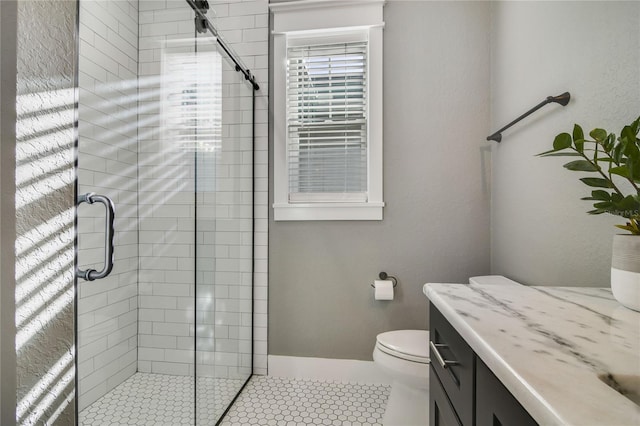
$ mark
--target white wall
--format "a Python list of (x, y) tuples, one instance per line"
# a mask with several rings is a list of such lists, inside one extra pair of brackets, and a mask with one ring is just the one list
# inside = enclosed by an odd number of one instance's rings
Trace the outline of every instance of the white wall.
[[(198, 153), (197, 194), (194, 198), (196, 172), (193, 151), (183, 150), (163, 128), (161, 98), (162, 58), (167, 51), (166, 41), (184, 39), (182, 51), (192, 51), (194, 29), (192, 13), (181, 0), (162, 2), (141, 1), (140, 20), (140, 171), (140, 337), (138, 367), (140, 371), (176, 374), (193, 374), (193, 336), (198, 338), (197, 375), (237, 378), (247, 376), (251, 366), (251, 279), (252, 213), (256, 216), (256, 257), (255, 282), (257, 298), (266, 299), (266, 267), (266, 138), (267, 108), (266, 103), (267, 1), (237, 2), (213, 1), (208, 16), (247, 66), (255, 73), (262, 88), (256, 103), (256, 209), (252, 212), (252, 106), (251, 90), (240, 74), (234, 71), (222, 54), (222, 137), (213, 153)], [(256, 373), (266, 373), (266, 330), (266, 320), (260, 321), (260, 315), (266, 315), (266, 304), (256, 303)], [(205, 36), (199, 36), (198, 51), (206, 50)], [(192, 261), (197, 249), (197, 263)], [(197, 199), (197, 211), (192, 205)], [(193, 245), (195, 231), (197, 247)], [(193, 297), (198, 292), (195, 306)]]
[(140, 1), (139, 78), (139, 183), (140, 223), (139, 330), (138, 371), (185, 375), (193, 374), (194, 296), (194, 262), (193, 258), (194, 224), (194, 184), (193, 153), (183, 151), (169, 140), (163, 140), (160, 133), (161, 117), (160, 76), (163, 42), (168, 39), (192, 39), (194, 32), (192, 12), (183, 2), (175, 0), (167, 2)]
[(561, 165), (569, 160), (561, 158), (538, 158), (533, 155), (550, 149), (556, 133), (571, 132), (574, 123), (582, 124), (586, 132), (598, 126), (618, 133), (622, 126), (634, 120), (640, 113), (640, 2), (496, 2), (492, 4), (492, 130), (497, 129), (549, 95), (570, 91), (573, 98), (567, 107), (548, 106), (504, 133), (502, 144), (493, 143), (492, 214), (492, 272), (529, 284), (542, 285), (609, 286), (612, 235), (617, 232), (613, 225), (621, 222), (619, 218), (604, 216), (590, 216), (584, 213), (592, 208), (590, 203), (578, 199), (590, 194), (590, 189), (577, 180), (582, 174), (564, 169)]
[[(137, 352), (138, 276), (137, 122), (138, 0), (121, 0), (108, 2), (80, 1), (79, 101), (78, 194), (92, 192), (110, 197), (114, 202), (116, 211), (115, 232), (115, 256), (114, 269), (108, 277), (94, 281), (78, 280), (78, 346), (79, 410), (83, 409), (135, 373)], [(80, 268), (102, 270), (104, 259), (104, 207), (100, 204), (89, 205), (85, 203), (78, 208), (78, 260)]]

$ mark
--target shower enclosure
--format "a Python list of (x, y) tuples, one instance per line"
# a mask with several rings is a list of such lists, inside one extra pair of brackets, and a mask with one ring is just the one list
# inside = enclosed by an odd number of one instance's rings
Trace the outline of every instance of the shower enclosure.
[(216, 29), (215, 6), (207, 12), (207, 1), (175, 0), (125, 0), (104, 2), (80, 0), (78, 82), (79, 90), (77, 188), (79, 199), (77, 218), (77, 262), (81, 270), (77, 279), (77, 393), (79, 424), (160, 424), (217, 424), (252, 374), (253, 226), (253, 140), (255, 91), (259, 89), (245, 65)]

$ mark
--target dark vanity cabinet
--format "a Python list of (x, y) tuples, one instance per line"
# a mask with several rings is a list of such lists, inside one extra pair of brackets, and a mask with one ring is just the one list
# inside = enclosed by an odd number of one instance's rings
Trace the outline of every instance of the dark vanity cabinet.
[[(448, 406), (444, 400), (437, 401), (432, 397), (430, 412), (432, 416), (431, 425), (472, 425), (474, 416), (474, 396), (475, 354), (471, 348), (437, 309), (431, 304), (430, 327), (430, 393), (434, 395), (440, 391), (436, 390), (440, 387)], [(444, 421), (444, 414), (449, 408), (457, 422)], [(440, 415), (443, 420), (437, 420)]]
[(537, 424), (527, 412), (488, 368), (432, 303), (430, 309), (430, 393), (429, 409), (431, 426), (532, 426)]

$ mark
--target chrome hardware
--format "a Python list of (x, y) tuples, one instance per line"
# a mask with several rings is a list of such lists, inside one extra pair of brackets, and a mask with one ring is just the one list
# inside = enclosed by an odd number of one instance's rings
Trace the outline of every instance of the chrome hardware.
[(87, 281), (91, 281), (104, 278), (109, 275), (113, 268), (114, 260), (114, 231), (115, 209), (114, 204), (111, 199), (105, 196), (92, 193), (87, 193), (78, 197), (77, 206), (84, 202), (91, 204), (98, 202), (103, 204), (106, 210), (105, 231), (105, 253), (104, 266), (102, 270), (98, 271), (94, 269), (80, 270), (79, 267), (76, 271), (77, 277), (82, 278)]
[(436, 344), (435, 345), (433, 341), (430, 341), (429, 344), (431, 349), (435, 355), (435, 357), (440, 365), (443, 369), (447, 369), (450, 366), (460, 364), (456, 361), (448, 360), (445, 360), (438, 350), (439, 347), (448, 347), (448, 345), (444, 344)]

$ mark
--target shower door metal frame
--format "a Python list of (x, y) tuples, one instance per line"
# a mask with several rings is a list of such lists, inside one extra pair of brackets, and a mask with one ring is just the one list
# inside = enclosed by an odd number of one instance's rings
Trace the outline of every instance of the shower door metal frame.
[[(251, 279), (251, 362), (250, 373), (240, 389), (215, 424), (219, 426), (254, 374), (255, 344), (254, 340), (255, 282), (255, 232), (256, 228), (255, 207), (255, 175), (256, 171), (255, 150), (255, 135), (256, 125), (255, 120), (256, 92), (260, 87), (251, 72), (244, 65), (232, 49), (221, 37), (218, 32), (205, 15), (196, 8), (192, 0), (185, 0), (194, 10), (195, 14), (206, 22), (206, 26), (216, 38), (218, 43), (235, 65), (235, 70), (243, 74), (252, 91), (252, 177), (251, 181), (252, 203), (252, 218)], [(79, 129), (79, 79), (80, 39), (79, 35), (80, 25), (80, 0), (76, 0), (76, 18), (74, 28), (74, 34), (75, 62), (73, 66), (74, 82), (74, 97), (75, 101), (73, 134), (75, 155), (74, 164), (74, 169), (78, 171)], [(74, 351), (73, 355), (75, 368), (74, 381), (74, 396), (75, 402), (74, 406), (76, 425), (79, 421), (78, 399), (79, 395), (78, 360), (78, 324), (77, 317), (79, 296), (78, 291), (79, 280), (77, 274), (74, 277), (74, 293), (73, 306), (75, 319), (74, 324)], [(74, 217), (74, 270), (78, 269), (78, 216), (76, 207)], [(79, 194), (78, 179), (77, 172), (74, 181), (74, 196), (77, 201)], [(194, 410), (198, 409), (195, 396), (196, 390), (196, 369), (194, 363)], [(194, 415), (194, 424), (197, 425), (197, 417)], [(4, 357), (0, 359), (3, 366), (5, 362)], [(194, 346), (194, 357), (198, 347)], [(4, 397), (2, 403), (3, 409), (5, 404)], [(0, 411), (4, 417), (5, 410)]]
[[(234, 397), (229, 403), (225, 410), (217, 421), (216, 426), (220, 425), (233, 405), (254, 375), (254, 358), (255, 354), (254, 331), (254, 320), (255, 299), (254, 295), (255, 287), (255, 224), (256, 220), (255, 215), (255, 176), (256, 172), (255, 151), (255, 111), (256, 91), (260, 90), (259, 84), (255, 81), (255, 77), (236, 55), (234, 51), (229, 47), (221, 36), (205, 15), (200, 11), (192, 0), (185, 0), (195, 12), (194, 25), (195, 42), (197, 55), (197, 41), (198, 33), (197, 20), (200, 19), (204, 22), (206, 27), (216, 39), (217, 42), (235, 65), (235, 71), (243, 74), (245, 79), (250, 86), (252, 91), (252, 132), (251, 136), (252, 150), (252, 175), (251, 184), (252, 202), (251, 206), (252, 210), (252, 226), (251, 233), (252, 237), (251, 252), (251, 353), (251, 370), (249, 375)], [(194, 335), (194, 372), (195, 380), (197, 380), (197, 331)], [(194, 421), (197, 426), (197, 385), (194, 383)], [(195, 252), (194, 261), (197, 265), (197, 244), (195, 244)], [(194, 294), (195, 299), (197, 300), (197, 284), (196, 282)], [(197, 212), (197, 191), (195, 191), (195, 204)], [(194, 267), (194, 280), (197, 273), (197, 267)], [(196, 232), (197, 230), (197, 213), (196, 215)], [(197, 160), (196, 162), (196, 177), (197, 175)], [(194, 155), (197, 157), (197, 150)]]

